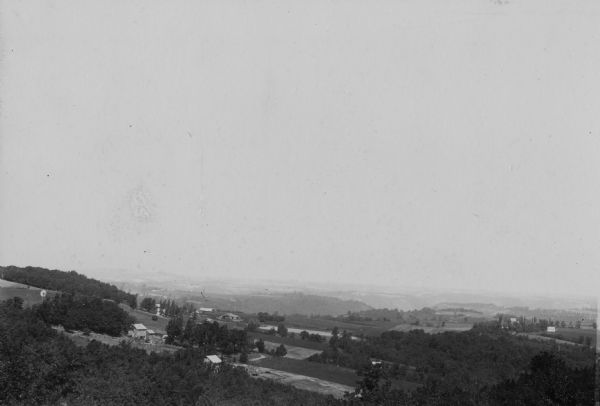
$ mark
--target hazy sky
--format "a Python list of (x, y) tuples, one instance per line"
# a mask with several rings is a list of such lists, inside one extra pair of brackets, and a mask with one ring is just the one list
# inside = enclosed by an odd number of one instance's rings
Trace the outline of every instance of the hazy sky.
[(600, 282), (600, 11), (599, 1), (509, 0), (504, 4), (489, 0), (319, 1), (79, 1), (5, 1), (0, 4), (1, 86), (0, 263), (80, 270), (108, 268), (172, 272), (200, 276), (297, 278), (305, 281), (375, 283), (391, 287), (407, 285), (501, 290), (593, 293)]

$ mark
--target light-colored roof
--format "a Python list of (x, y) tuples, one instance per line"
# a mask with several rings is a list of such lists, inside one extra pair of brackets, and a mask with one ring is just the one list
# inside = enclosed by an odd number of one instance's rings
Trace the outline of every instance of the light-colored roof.
[(208, 308), (202, 307), (197, 310), (205, 312), (211, 312), (215, 310), (212, 308)]
[(147, 332), (148, 334), (153, 335), (155, 334), (154, 330), (148, 329)]
[(147, 328), (142, 324), (134, 324), (133, 326), (135, 330), (147, 330)]
[(222, 362), (220, 358), (216, 355), (208, 355), (207, 354), (206, 359), (213, 363), (220, 363)]

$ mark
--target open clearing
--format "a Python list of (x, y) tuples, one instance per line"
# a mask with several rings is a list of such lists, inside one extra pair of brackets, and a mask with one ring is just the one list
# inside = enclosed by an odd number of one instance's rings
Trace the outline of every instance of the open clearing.
[(327, 342), (318, 342), (307, 340), (303, 340), (299, 338), (299, 335), (283, 337), (267, 334), (260, 332), (253, 332), (249, 333), (249, 337), (254, 339), (258, 339), (262, 338), (264, 341), (268, 341), (273, 342), (279, 344), (283, 344), (287, 347), (292, 346), (300, 347), (313, 350), (320, 352), (326, 349), (328, 346)]
[[(309, 357), (313, 355), (322, 352), (319, 350), (311, 349), (295, 346), (285, 345), (287, 353), (284, 357), (299, 360), (304, 360)], [(280, 344), (275, 342), (265, 341), (265, 348), (270, 351), (271, 350), (275, 350)]]
[(586, 337), (590, 337), (592, 344), (595, 345), (597, 336), (597, 331), (592, 329), (588, 329), (566, 328), (558, 327), (556, 329), (556, 333), (543, 333), (544, 336), (550, 337), (554, 336), (558, 339), (579, 343), (580, 336), (585, 340)]
[(471, 330), (474, 324), (468, 323), (446, 323), (446, 325), (442, 327), (431, 327), (418, 325), (408, 324), (399, 324), (389, 330), (394, 331), (406, 332), (414, 330), (422, 330), (426, 333), (431, 334), (435, 334), (444, 332), (448, 331), (461, 332)]
[[(42, 289), (14, 282), (12, 282), (0, 279), (0, 300), (6, 300), (15, 297), (19, 297), (23, 299), (25, 308), (42, 302), (43, 298), (39, 295)], [(57, 292), (53, 291), (47, 291), (49, 297), (53, 296)]]
[(351, 369), (333, 365), (281, 357), (267, 355), (258, 361), (253, 361), (252, 365), (259, 366), (286, 372), (337, 383), (351, 387), (354, 387), (359, 378), (355, 371)]
[(346, 392), (354, 392), (354, 387), (341, 384), (316, 378), (269, 368), (260, 366), (241, 364), (233, 364), (244, 368), (249, 372), (250, 376), (257, 378), (269, 379), (286, 384), (288, 384), (300, 389), (316, 392), (327, 395), (331, 395), (337, 398), (342, 398)]
[(538, 332), (540, 333), (518, 333), (518, 335), (525, 336), (531, 339), (535, 339), (543, 341), (549, 341), (553, 340), (560, 344), (579, 345), (584, 345), (579, 342), (581, 336), (584, 339), (583, 344), (588, 336), (591, 341), (591, 346), (597, 346), (597, 331), (589, 329), (559, 328), (557, 328), (556, 333)]

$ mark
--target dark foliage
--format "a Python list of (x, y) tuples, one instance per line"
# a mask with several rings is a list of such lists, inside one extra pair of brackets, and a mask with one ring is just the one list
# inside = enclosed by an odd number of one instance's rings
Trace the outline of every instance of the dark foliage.
[(208, 353), (218, 351), (228, 355), (231, 354), (248, 351), (250, 347), (246, 331), (239, 329), (228, 329), (226, 325), (220, 325), (216, 322), (212, 322), (205, 321), (202, 323), (197, 322), (194, 318), (189, 318), (184, 326), (182, 317), (178, 316), (170, 320), (167, 326), (167, 343), (180, 345), (188, 347), (197, 347), (201, 348)]
[(137, 296), (129, 293), (123, 292), (113, 285), (93, 279), (87, 277), (74, 271), (66, 272), (35, 267), (29, 267), (21, 268), (13, 266), (0, 267), (0, 275), (3, 279), (33, 286), (39, 288), (58, 291), (68, 293), (113, 300), (119, 303), (125, 303), (135, 309), (137, 305)]
[(91, 298), (83, 296), (76, 296), (69, 294), (61, 294), (53, 297), (34, 307), (34, 310), (41, 320), (50, 325), (61, 325), (68, 330), (85, 330), (115, 336), (119, 336), (130, 329), (134, 321), (129, 315), (114, 302), (97, 298)]
[(143, 298), (140, 304), (139, 308), (148, 312), (154, 312), (156, 309), (156, 300), (152, 298), (148, 297), (144, 297), (146, 298)]
[(274, 314), (270, 314), (267, 312), (260, 312), (256, 315), (261, 323), (270, 322), (280, 323), (284, 321), (285, 321), (285, 317), (280, 315), (276, 312)]
[[(507, 397), (511, 390), (501, 389), (519, 385), (525, 388), (544, 377), (539, 374), (531, 374), (519, 377), (533, 358), (532, 371), (539, 361), (535, 356), (544, 350), (552, 350), (552, 344), (535, 342), (503, 332), (492, 326), (479, 326), (471, 331), (460, 333), (449, 332), (435, 335), (425, 333), (421, 330), (406, 332), (386, 332), (377, 337), (368, 337), (360, 341), (354, 340), (345, 332), (340, 336), (338, 331), (332, 337), (326, 350), (309, 358), (310, 361), (330, 363), (359, 370), (364, 376), (360, 393), (364, 402), (368, 397), (376, 403), (380, 402), (384, 393), (389, 393), (383, 398), (402, 405), (410, 399), (420, 399), (421, 404), (436, 404), (436, 398), (443, 404), (485, 404), (493, 399), (497, 401), (507, 399), (505, 404), (511, 404)], [(578, 391), (586, 392), (586, 384), (573, 386), (574, 380), (565, 376), (578, 377), (582, 379), (583, 375), (593, 376), (594, 352), (585, 347), (561, 347), (562, 364), (549, 362), (541, 370), (565, 371), (562, 375), (557, 372), (544, 380), (551, 383), (545, 389), (533, 388), (534, 395), (553, 386), (561, 393), (573, 394)], [(421, 384), (421, 389), (413, 393), (405, 393), (394, 389), (392, 383), (399, 381), (410, 381)], [(563, 395), (547, 395), (547, 399), (561, 399), (544, 404), (561, 404), (569, 399)], [(375, 367), (372, 360), (384, 360)], [(523, 405), (530, 399), (525, 392)], [(496, 388), (491, 392), (493, 396), (488, 393), (489, 388)], [(572, 404), (585, 404), (578, 401)]]

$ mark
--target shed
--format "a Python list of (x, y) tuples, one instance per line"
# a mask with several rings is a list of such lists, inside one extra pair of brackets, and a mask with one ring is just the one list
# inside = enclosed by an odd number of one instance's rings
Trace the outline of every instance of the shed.
[(204, 360), (204, 362), (213, 365), (218, 365), (222, 363), (222, 360), (216, 355), (207, 355)]

